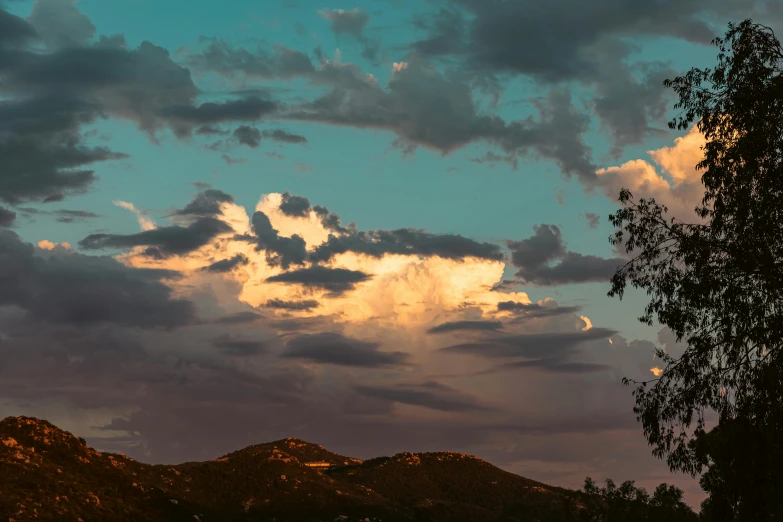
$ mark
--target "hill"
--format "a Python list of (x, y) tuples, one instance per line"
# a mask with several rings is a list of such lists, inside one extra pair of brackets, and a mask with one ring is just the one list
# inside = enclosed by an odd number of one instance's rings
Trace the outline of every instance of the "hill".
[[(364, 461), (332, 453), (322, 447), (297, 439), (287, 439), (251, 446), (214, 460), (167, 466), (143, 464), (125, 456), (95, 451), (82, 440), (43, 420), (26, 417), (10, 417), (0, 421), (0, 521), (20, 522), (29, 520), (76, 521), (250, 521), (301, 522), (338, 520), (400, 522), (405, 521), (496, 522), (518, 520), (560, 520), (565, 513), (576, 509), (577, 493), (543, 484), (504, 471), (474, 456), (454, 453), (406, 453)], [(335, 465), (327, 470), (304, 466), (312, 461), (326, 461)]]

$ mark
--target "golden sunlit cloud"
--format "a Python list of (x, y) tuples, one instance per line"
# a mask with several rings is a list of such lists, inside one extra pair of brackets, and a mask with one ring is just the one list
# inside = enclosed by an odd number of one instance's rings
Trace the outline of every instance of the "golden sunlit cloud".
[(591, 321), (588, 317), (584, 316), (580, 316), (580, 320), (581, 318), (584, 322), (586, 326), (582, 328), (582, 331), (586, 331), (592, 328), (592, 326), (593, 326)]
[(662, 173), (651, 163), (642, 159), (631, 160), (621, 165), (604, 168), (597, 171), (599, 182), (608, 197), (616, 199), (622, 188), (627, 188), (635, 197), (654, 198), (659, 203), (663, 203), (669, 208), (670, 214), (686, 221), (698, 219), (693, 211), (700, 203), (705, 192), (701, 180), (702, 173), (694, 168), (703, 158), (702, 147), (707, 141), (694, 124), (683, 137), (675, 138), (673, 146), (648, 151), (648, 154), (661, 169)]
[(68, 250), (72, 250), (72, 246), (67, 242), (58, 243), (47, 240), (42, 240), (37, 243), (38, 247), (44, 250), (54, 250), (59, 247)]
[[(300, 317), (329, 316), (342, 323), (359, 323), (371, 320), (392, 327), (422, 328), (447, 314), (458, 313), (468, 305), (472, 310), (494, 315), (500, 301), (512, 301), (530, 305), (530, 299), (525, 292), (503, 293), (492, 291), (493, 286), (503, 280), (504, 262), (469, 257), (457, 260), (413, 255), (388, 255), (378, 258), (350, 252), (339, 254), (326, 266), (364, 272), (372, 277), (340, 296), (325, 289), (270, 282), (266, 280), (283, 272), (281, 268), (268, 265), (265, 251), (256, 251), (254, 245), (234, 238), (235, 234), (251, 234), (250, 217), (245, 209), (233, 203), (221, 203), (222, 218), (235, 230), (218, 237), (207, 245), (186, 255), (157, 260), (140, 255), (143, 248), (119, 257), (125, 262), (136, 267), (165, 268), (180, 271), (185, 277), (171, 283), (176, 291), (185, 292), (209, 280), (212, 285), (219, 277), (230, 283), (223, 288), (225, 300), (238, 300), (255, 307), (263, 307), (270, 301), (317, 301), (319, 306), (301, 310), (269, 311), (275, 314), (295, 313)], [(287, 215), (280, 211), (282, 194), (272, 193), (260, 198), (255, 210), (264, 212), (281, 236), (300, 235), (306, 242), (309, 251), (327, 240), (330, 232), (312, 209), (303, 217)], [(229, 259), (241, 254), (249, 261), (224, 274), (211, 274), (202, 269), (217, 261)], [(592, 326), (588, 318), (584, 324)]]

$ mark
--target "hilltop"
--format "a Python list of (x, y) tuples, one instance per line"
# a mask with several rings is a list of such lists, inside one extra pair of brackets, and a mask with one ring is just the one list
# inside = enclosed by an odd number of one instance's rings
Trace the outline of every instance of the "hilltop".
[[(52, 520), (95, 521), (270, 521), (283, 522), (334, 521), (405, 521), (496, 522), (518, 520), (560, 520), (567, 512), (579, 509), (576, 492), (543, 484), (504, 471), (476, 457), (455, 452), (406, 453), (364, 461), (330, 452), (321, 446), (297, 439), (287, 439), (251, 446), (211, 461), (166, 465), (145, 465), (126, 456), (95, 451), (82, 440), (43, 420), (27, 417), (10, 417), (0, 421), (0, 521)], [(317, 460), (333, 463), (331, 469), (316, 469), (304, 465)]]

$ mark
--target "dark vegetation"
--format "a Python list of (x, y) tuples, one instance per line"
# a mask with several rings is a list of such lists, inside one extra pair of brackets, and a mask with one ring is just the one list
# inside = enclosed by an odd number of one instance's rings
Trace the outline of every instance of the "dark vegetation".
[(659, 377), (647, 382), (625, 381), (635, 384), (636, 413), (655, 455), (666, 459), (671, 469), (701, 475), (701, 485), (710, 497), (702, 504), (702, 519), (714, 522), (783, 520), (783, 287), (783, 76), (783, 48), (771, 29), (748, 20), (730, 27), (725, 36), (714, 41), (719, 50), (717, 67), (693, 70), (664, 84), (680, 96), (675, 108), (682, 111), (668, 126), (683, 129), (695, 122), (706, 139), (703, 159), (696, 167), (703, 171), (704, 198), (693, 216), (666, 217), (667, 208), (653, 200), (635, 199), (626, 189), (619, 195), (624, 207), (610, 218), (617, 229), (611, 243), (624, 246), (632, 259), (615, 274), (609, 295), (622, 297), (627, 285), (643, 289), (651, 298), (640, 320), (652, 325), (654, 320), (670, 329), (687, 348), (680, 357), (658, 352), (666, 367)]
[[(0, 422), (0, 521), (161, 521), (255, 521), (298, 522), (343, 520), (354, 521), (510, 522), (515, 521), (565, 522), (631, 520), (614, 514), (633, 513), (636, 521), (687, 521), (696, 516), (681, 502), (682, 491), (662, 484), (651, 499), (631, 485), (634, 495), (626, 494), (628, 487), (598, 489), (589, 479), (584, 491), (573, 491), (536, 482), (504, 471), (474, 456), (448, 452), (408, 453), (362, 461), (329, 452), (322, 447), (292, 438), (244, 448), (213, 461), (186, 463), (172, 466), (143, 464), (121, 455), (102, 453), (89, 448), (85, 442), (43, 420), (24, 417), (9, 417)], [(304, 462), (327, 461), (335, 465), (332, 469), (321, 471), (304, 466)]]

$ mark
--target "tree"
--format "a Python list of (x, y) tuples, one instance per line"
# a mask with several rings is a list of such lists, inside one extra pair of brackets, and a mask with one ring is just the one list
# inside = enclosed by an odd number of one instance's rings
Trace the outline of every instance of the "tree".
[[(777, 387), (783, 366), (783, 153), (783, 50), (772, 29), (748, 20), (736, 25), (731, 23), (725, 37), (713, 40), (719, 51), (715, 68), (692, 69), (685, 75), (663, 83), (680, 97), (674, 108), (682, 110), (668, 125), (681, 130), (695, 123), (705, 137), (704, 158), (696, 167), (703, 171), (704, 198), (696, 210), (694, 224), (666, 217), (667, 208), (652, 199), (636, 199), (624, 188), (619, 199), (624, 207), (609, 218), (617, 230), (609, 241), (624, 248), (633, 258), (615, 272), (609, 296), (621, 297), (628, 285), (645, 290), (651, 299), (639, 320), (652, 326), (654, 319), (674, 332), (678, 341), (686, 343), (685, 353), (676, 358), (659, 350), (665, 369), (657, 378), (642, 382), (625, 379), (625, 384), (635, 384), (635, 412), (655, 455), (666, 460), (671, 469), (698, 475), (706, 465), (727, 462), (720, 454), (718, 440), (733, 426), (741, 426), (748, 438), (765, 430), (783, 441), (779, 420), (783, 407), (783, 387)], [(717, 413), (722, 429), (707, 437), (705, 415), (709, 410)], [(782, 484), (779, 461), (769, 478)]]
[(663, 483), (658, 486), (651, 497), (644, 488), (636, 487), (633, 481), (625, 481), (618, 487), (611, 479), (607, 479), (604, 486), (599, 488), (591, 478), (587, 477), (582, 491), (584, 508), (580, 513), (580, 520), (588, 522), (694, 522), (699, 518), (683, 500), (683, 492), (679, 488)]

